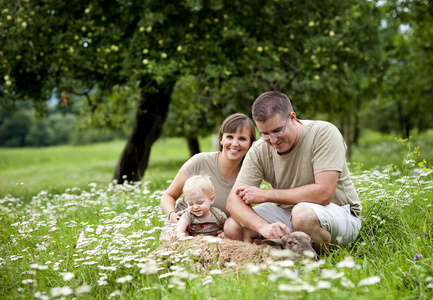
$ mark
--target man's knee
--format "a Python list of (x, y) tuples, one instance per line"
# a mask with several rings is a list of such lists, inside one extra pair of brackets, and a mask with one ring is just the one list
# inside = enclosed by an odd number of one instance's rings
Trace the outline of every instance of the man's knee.
[(308, 231), (307, 227), (308, 228), (311, 228), (313, 226), (320, 226), (320, 223), (314, 210), (309, 207), (305, 205), (299, 204), (298, 204), (293, 207), (291, 215), (291, 221), (293, 228), (294, 231)]
[(243, 227), (238, 223), (231, 218), (228, 218), (224, 225), (224, 233), (227, 238), (235, 240), (243, 240)]

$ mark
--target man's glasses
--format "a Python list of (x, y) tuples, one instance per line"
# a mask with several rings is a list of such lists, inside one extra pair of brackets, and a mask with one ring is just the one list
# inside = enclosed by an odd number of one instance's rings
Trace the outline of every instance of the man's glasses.
[(278, 138), (279, 136), (283, 134), (286, 128), (288, 120), (290, 119), (290, 113), (285, 123), (285, 125), (282, 131), (280, 132), (264, 135), (262, 135), (259, 131), (259, 134), (260, 138), (266, 141), (270, 140), (272, 136), (273, 137), (274, 136)]

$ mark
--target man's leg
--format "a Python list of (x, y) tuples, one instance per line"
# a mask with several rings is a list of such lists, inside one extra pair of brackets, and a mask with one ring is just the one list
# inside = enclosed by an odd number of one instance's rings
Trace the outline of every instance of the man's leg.
[(312, 239), (315, 243), (313, 248), (315, 249), (317, 253), (323, 254), (328, 248), (328, 246), (331, 241), (331, 233), (323, 228), (322, 228), (319, 220), (314, 210), (306, 205), (298, 204), (292, 210), (292, 218), (291, 220), (294, 231), (302, 231), (308, 234)]
[(253, 243), (259, 236), (259, 234), (255, 231), (251, 229), (247, 228), (243, 228), (244, 230), (244, 235), (243, 239), (245, 243), (246, 242)]
[(241, 242), (244, 238), (244, 234), (243, 227), (238, 223), (231, 218), (228, 218), (224, 224), (224, 231), (225, 237), (230, 239), (237, 240), (241, 240)]

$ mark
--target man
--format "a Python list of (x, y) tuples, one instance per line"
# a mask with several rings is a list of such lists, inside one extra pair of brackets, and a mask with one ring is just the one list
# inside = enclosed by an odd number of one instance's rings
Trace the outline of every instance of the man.
[[(293, 231), (302, 231), (310, 235), (315, 242), (316, 251), (321, 252), (331, 244), (338, 244), (344, 246), (353, 241), (358, 235), (361, 224), (360, 217), (361, 205), (350, 176), (345, 157), (346, 145), (341, 134), (335, 126), (327, 122), (320, 121), (298, 120), (288, 97), (281, 92), (267, 92), (260, 95), (255, 101), (252, 107), (252, 114), (258, 128), (261, 139), (253, 144), (246, 156), (236, 182), (228, 198), (226, 207), (231, 217), (225, 223), (224, 231), (228, 238), (240, 240), (254, 238), (278, 238)], [(259, 189), (263, 179), (272, 186), (271, 190)]]

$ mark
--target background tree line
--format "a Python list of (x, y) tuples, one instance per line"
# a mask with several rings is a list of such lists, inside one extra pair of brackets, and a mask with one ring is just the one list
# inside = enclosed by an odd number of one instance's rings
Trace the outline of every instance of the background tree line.
[(140, 180), (147, 166), (151, 146), (162, 134), (187, 137), (193, 152), (198, 150), (197, 137), (214, 132), (223, 118), (236, 111), (249, 114), (252, 101), (265, 90), (281, 90), (290, 97), (300, 118), (323, 118), (335, 123), (342, 131), (349, 145), (356, 144), (362, 128), (368, 127), (386, 132), (396, 132), (405, 138), (415, 129), (422, 131), (433, 126), (431, 91), (433, 57), (432, 52), (432, 1), (397, 1), (337, 0), (299, 2), (294, 0), (255, 1), (193, 0), (176, 1), (90, 0), (77, 3), (56, 0), (12, 1), (0, 0), (2, 11), (0, 17), (0, 69), (3, 76), (0, 80), (0, 97), (4, 110), (14, 111), (17, 102), (31, 102), (39, 115), (49, 112), (46, 103), (54, 95), (61, 100), (59, 105), (72, 109), (79, 107), (81, 124), (109, 129), (127, 135), (128, 140), (113, 177), (122, 182), (124, 174), (128, 180)]
[(78, 145), (89, 144), (127, 137), (123, 131), (115, 131), (108, 128), (101, 128), (85, 126), (85, 119), (80, 112), (72, 108), (63, 108), (56, 106), (49, 106), (43, 118), (38, 116), (36, 111), (30, 103), (18, 103), (14, 113), (0, 107), (0, 147), (42, 147), (69, 144)]

